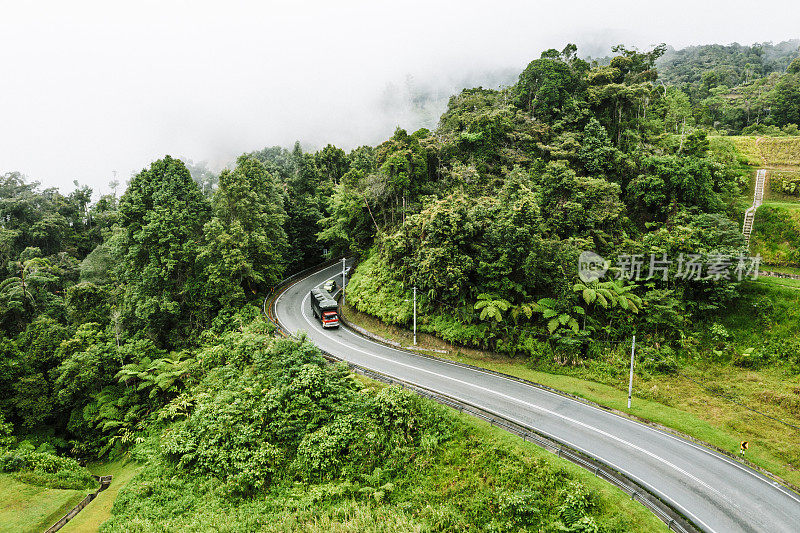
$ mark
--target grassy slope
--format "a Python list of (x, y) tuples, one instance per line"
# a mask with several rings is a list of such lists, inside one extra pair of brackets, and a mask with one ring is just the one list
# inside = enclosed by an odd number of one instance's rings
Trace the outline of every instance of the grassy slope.
[[(775, 473), (795, 485), (800, 486), (800, 433), (784, 425), (754, 414), (716, 395), (680, 375), (637, 373), (634, 386), (635, 399), (631, 411), (627, 410), (627, 354), (609, 353), (602, 360), (586, 362), (582, 367), (563, 367), (553, 364), (541, 369), (540, 364), (532, 369), (525, 360), (453, 346), (430, 335), (418, 335), (420, 347), (443, 350), (448, 353), (429, 352), (434, 355), (501, 372), (543, 384), (672, 428), (731, 452), (737, 452), (740, 440), (749, 440), (752, 444), (747, 457), (755, 463)], [(725, 364), (708, 363), (701, 361), (685, 361), (681, 372), (709, 388), (724, 393), (773, 416), (800, 424), (800, 378), (786, 374), (783, 370), (745, 370)], [(800, 292), (784, 285), (788, 280), (772, 280), (759, 284), (751, 284), (751, 290), (760, 293), (777, 295), (781, 303), (776, 310), (777, 314), (793, 318), (783, 322), (788, 331), (774, 331), (779, 335), (790, 335), (800, 316)], [(732, 313), (722, 322), (735, 336), (734, 342), (742, 347), (760, 341), (761, 327), (744, 317), (748, 310), (740, 310), (739, 314)], [(411, 344), (411, 334), (407, 330), (386, 324), (352, 309), (346, 309), (346, 317), (384, 337), (399, 341), (405, 345)]]
[(86, 496), (89, 491), (79, 490), (50, 489), (19, 482), (9, 475), (0, 475), (0, 532), (7, 533), (41, 532), (49, 527), (58, 520)]
[(100, 525), (110, 517), (113, 504), (118, 494), (136, 474), (140, 467), (137, 463), (124, 459), (120, 459), (110, 463), (101, 463), (89, 465), (89, 470), (96, 475), (113, 475), (112, 484), (94, 500), (61, 530), (66, 533), (87, 532), (95, 532), (99, 530)]
[(800, 166), (800, 137), (766, 137), (744, 136), (727, 137), (733, 142), (737, 150), (746, 160), (748, 164), (754, 167), (779, 169), (792, 168)]
[[(397, 480), (388, 502), (364, 496), (348, 497), (336, 496), (335, 484), (311, 485), (284, 483), (253, 499), (230, 500), (224, 497), (215, 480), (194, 477), (187, 473), (180, 480), (173, 470), (160, 470), (156, 464), (146, 465), (128, 489), (127, 499), (136, 494), (135, 502), (121, 506), (116, 522), (109, 522), (108, 531), (267, 531), (294, 532), (367, 531), (396, 532), (419, 531), (474, 531), (473, 514), (498, 513), (502, 503), (497, 499), (498, 490), (510, 489), (509, 482), (524, 473), (530, 487), (536, 487), (540, 477), (560, 477), (559, 483), (579, 482), (588, 490), (595, 505), (592, 512), (606, 532), (646, 532), (667, 531), (666, 526), (644, 507), (614, 486), (578, 467), (483, 421), (451, 411), (460, 423), (458, 433), (430, 454), (422, 454), (411, 459), (407, 474)], [(168, 519), (148, 508), (153, 505), (173, 506), (181, 512), (170, 509)], [(369, 387), (382, 388), (386, 385), (357, 377)], [(560, 494), (554, 491), (542, 494), (543, 498), (558, 499)], [(170, 487), (163, 493), (158, 493), (161, 486)], [(178, 491), (173, 497), (169, 490)]]
[(768, 201), (758, 209), (754, 223), (750, 250), (752, 255), (759, 254), (762, 258), (763, 264), (770, 265), (795, 268), (800, 267), (800, 203), (793, 203)]
[[(533, 444), (522, 440), (518, 437), (498, 428), (490, 426), (487, 422), (463, 414), (459, 416), (465, 424), (471, 425), (476, 434), (483, 440), (501, 445), (520, 455), (534, 458), (554, 470), (561, 469), (565, 471), (574, 479), (582, 483), (601, 500), (600, 506), (605, 516), (616, 516), (620, 530), (628, 529), (625, 525), (635, 524), (635, 528), (644, 531), (667, 531), (666, 525), (641, 505), (633, 502), (629, 496), (614, 486), (572, 463), (557, 457)], [(462, 443), (450, 450), (451, 456), (455, 462), (464, 452), (460, 447)]]
[[(756, 168), (766, 168), (768, 180), (765, 192), (765, 204), (757, 213), (751, 241), (751, 253), (761, 255), (765, 265), (770, 265), (794, 268), (800, 267), (800, 237), (800, 198), (772, 190), (769, 180), (784, 178), (796, 178), (800, 173), (800, 137), (766, 137), (740, 136), (739, 137), (719, 138), (718, 144), (727, 139), (733, 143), (740, 156), (740, 161), (750, 166), (754, 176)], [(748, 203), (752, 200), (752, 183)]]
[[(369, 493), (352, 497), (342, 496), (335, 487), (337, 483), (307, 485), (286, 481), (255, 498), (231, 499), (226, 497), (218, 481), (164, 468), (157, 458), (133, 470), (139, 473), (122, 493), (122, 504), (115, 509), (115, 519), (105, 526), (104, 531), (308, 531), (312, 532), (349, 531), (382, 531), (386, 532), (475, 530), (471, 517), (475, 514), (500, 513), (504, 491), (513, 490), (517, 480), (524, 480), (521, 487), (536, 491), (540, 479), (552, 479), (556, 488), (577, 480), (588, 490), (594, 505), (592, 512), (606, 532), (643, 532), (667, 531), (666, 526), (651, 513), (620, 490), (578, 467), (483, 421), (448, 409), (458, 423), (455, 435), (430, 453), (421, 453), (411, 458), (407, 472), (396, 480), (390, 502), (370, 497)], [(356, 376), (367, 388), (380, 389), (387, 385)], [(550, 490), (540, 493), (544, 500), (559, 500), (561, 492)], [(125, 471), (127, 465), (116, 471)]]
[[(766, 284), (771, 286), (775, 286), (793, 288), (800, 288), (800, 279), (782, 278), (762, 277), (758, 279), (758, 283)], [(779, 272), (800, 275), (800, 269), (787, 267), (776, 267), (774, 268), (770, 267), (770, 269)]]

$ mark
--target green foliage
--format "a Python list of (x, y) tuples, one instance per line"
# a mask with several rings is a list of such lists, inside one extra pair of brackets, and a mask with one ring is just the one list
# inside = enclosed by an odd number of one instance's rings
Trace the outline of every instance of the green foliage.
[[(691, 115), (684, 115), (689, 125), (696, 123), (719, 130), (731, 132), (754, 132), (769, 133), (772, 128), (780, 132), (774, 125), (797, 124), (796, 113), (797, 105), (792, 106), (797, 96), (798, 84), (793, 72), (787, 67), (798, 54), (798, 41), (794, 40), (780, 43), (757, 43), (751, 46), (733, 45), (706, 45), (677, 50), (669, 49), (658, 62), (659, 74), (666, 84), (664, 89), (670, 99), (680, 96), (684, 107), (691, 106)], [(674, 118), (665, 118), (665, 130), (669, 122), (676, 134), (682, 132)], [(671, 114), (674, 106), (671, 101), (666, 114)]]
[(560, 53), (554, 50), (543, 52), (541, 58), (531, 62), (520, 75), (519, 80), (514, 89), (517, 105), (529, 111), (533, 117), (543, 122), (550, 122), (562, 117), (574, 107), (585, 84), (582, 75), (588, 68), (588, 64), (577, 57), (575, 45), (569, 45)]
[(102, 241), (102, 232), (110, 227), (114, 220), (115, 203), (106, 197), (90, 208), (92, 190), (75, 182), (76, 189), (66, 197), (54, 189), (39, 191), (39, 183), (25, 183), (23, 176), (15, 172), (0, 174), (0, 217), (4, 220), (3, 229), (0, 233), (0, 253), (3, 268), (8, 260), (16, 260), (22, 251), (29, 247), (38, 247), (42, 257), (51, 257), (63, 252), (81, 258)]
[[(610, 530), (626, 529), (629, 523), (613, 515), (611, 507), (545, 456), (533, 455), (515, 439), (496, 441), (496, 433), (463, 419), (439, 405), (400, 388), (365, 386), (341, 365), (326, 366), (317, 349), (306, 342), (266, 337), (260, 318), (207, 344), (198, 354), (200, 361), (221, 363), (185, 392), (186, 410), (179, 414), (165, 406), (160, 413), (171, 412), (149, 436), (134, 446), (133, 455), (145, 462), (141, 471), (117, 497), (111, 520), (102, 526), (104, 531), (222, 528), (233, 531), (250, 531), (275, 525), (334, 529), (344, 522), (371, 529), (478, 530), (555, 530), (562, 525), (597, 524)], [(230, 355), (221, 362), (218, 350)]]
[[(515, 165), (530, 163), (532, 153), (537, 149), (536, 142), (544, 140), (546, 128), (524, 113), (519, 113), (512, 102), (513, 97), (508, 90), (498, 91), (476, 88), (463, 90), (460, 94), (450, 98), (447, 109), (441, 118), (434, 145), (439, 150), (437, 170), (441, 179), (472, 188)], [(465, 175), (457, 171), (456, 162), (476, 170), (477, 176), (472, 173)], [(452, 165), (449, 177), (443, 166), (444, 162)], [(498, 146), (506, 146), (505, 150), (498, 150)]]
[(80, 265), (80, 281), (86, 283), (93, 283), (100, 286), (108, 284), (112, 282), (115, 268), (115, 260), (113, 252), (108, 244), (103, 243), (94, 248), (83, 260)]
[(563, 162), (553, 162), (548, 165), (544, 173), (536, 179), (541, 195), (541, 212), (547, 214), (543, 222), (553, 235), (563, 239), (571, 237), (592, 237), (601, 242), (609, 240), (619, 229), (620, 216), (624, 207), (620, 199), (621, 191), (619, 185), (607, 181), (601, 178), (580, 177)]
[(124, 365), (117, 373), (115, 377), (127, 385), (134, 385), (137, 391), (147, 392), (149, 398), (163, 397), (182, 390), (195, 368), (197, 360), (188, 353), (183, 351), (181, 352), (171, 352), (165, 356), (154, 359), (143, 357), (137, 362)]
[(652, 156), (643, 161), (643, 173), (630, 182), (626, 191), (631, 203), (638, 210), (640, 218), (646, 221), (664, 221), (682, 208), (696, 207), (705, 212), (718, 212), (723, 211), (729, 198), (737, 191), (731, 181), (732, 176), (720, 165), (709, 159), (675, 156)]
[(339, 175), (346, 172), (347, 160), (342, 158), (339, 150), (331, 145), (317, 154), (304, 153), (298, 141), (291, 152), (279, 147), (268, 148), (253, 153), (248, 156), (264, 163), (267, 172), (281, 184), (286, 192), (283, 196), (283, 211), (286, 217), (283, 227), (291, 254), (283, 258), (286, 270), (291, 273), (319, 263), (323, 257), (323, 247), (316, 237), (316, 230), (319, 221), (327, 215), (326, 200)]
[[(190, 414), (167, 429), (161, 436), (161, 449), (170, 462), (197, 474), (214, 476), (224, 481), (230, 494), (249, 495), (265, 490), (277, 477), (294, 473), (306, 480), (331, 480), (343, 475), (352, 478), (371, 472), (379, 465), (398, 464), (405, 449), (426, 443), (429, 447), (442, 438), (438, 415), (413, 394), (389, 388), (371, 399), (360, 392), (343, 366), (326, 367), (318, 351), (310, 345), (269, 339), (249, 326), (244, 331), (227, 334), (221, 345), (232, 347), (228, 364), (214, 369), (191, 394)], [(221, 346), (212, 345), (198, 355), (204, 361)], [(175, 410), (170, 410), (169, 418), (175, 419)], [(242, 372), (241, 365), (253, 363)], [(253, 344), (247, 340), (251, 337), (259, 342)]]
[(102, 324), (109, 322), (111, 310), (111, 296), (108, 290), (101, 286), (98, 286), (90, 282), (84, 282), (70, 287), (66, 292), (66, 297), (67, 315), (70, 322), (77, 325), (89, 322), (94, 322)]
[(800, 43), (795, 39), (778, 43), (756, 43), (750, 46), (737, 44), (723, 45), (716, 44), (692, 46), (679, 50), (669, 47), (657, 63), (660, 76), (666, 82), (672, 84), (699, 83), (705, 78), (706, 85), (712, 82), (732, 86), (739, 85), (751, 77), (767, 75), (773, 72), (783, 72), (797, 54)]
[(40, 257), (34, 257), (14, 264), (14, 275), (5, 278), (0, 284), (0, 321), (6, 330), (12, 332), (18, 331), (24, 326), (25, 322), (34, 316), (37, 311), (52, 310), (52, 306), (48, 306), (51, 294), (58, 289), (59, 273), (58, 268), (53, 266), (48, 260)]
[(771, 265), (790, 266), (800, 266), (800, 210), (793, 205), (769, 204), (760, 207), (757, 211), (751, 239), (751, 248), (753, 253), (760, 254), (764, 262)]
[(511, 305), (507, 300), (501, 299), (494, 299), (491, 295), (485, 294), (481, 294), (477, 296), (479, 301), (475, 303), (474, 308), (475, 310), (481, 309), (480, 318), (482, 320), (490, 320), (494, 319), (498, 323), (502, 321), (502, 313), (508, 310)]
[(768, 182), (770, 191), (777, 193), (781, 196), (800, 197), (800, 175), (798, 172), (786, 171), (770, 171), (769, 173)]
[(0, 472), (13, 474), (14, 478), (27, 484), (58, 489), (86, 489), (95, 488), (97, 483), (86, 469), (82, 467), (73, 459), (55, 455), (54, 450), (35, 449), (30, 442), (25, 441), (16, 447), (0, 448)]
[(232, 171), (225, 170), (219, 177), (219, 186), (215, 192), (212, 201), (215, 216), (202, 228), (206, 243), (199, 258), (204, 267), (207, 278), (207, 292), (223, 306), (240, 305), (253, 295), (261, 293), (276, 284), (282, 277), (287, 246), (286, 235), (283, 229), (284, 220), (283, 201), (276, 182), (259, 160), (242, 156), (238, 159), (236, 168)]
[(62, 342), (57, 349), (56, 356), (60, 363), (53, 373), (56, 377), (55, 386), (59, 403), (69, 409), (82, 409), (92, 395), (98, 392), (106, 385), (111, 383), (122, 361), (114, 341), (106, 332), (102, 330), (100, 324), (88, 322), (79, 326), (72, 338)]
[(120, 201), (120, 225), (124, 231), (119, 240), (119, 276), (125, 285), (124, 308), (126, 323), (144, 328), (152, 338), (165, 345), (174, 345), (185, 340), (192, 330), (210, 321), (210, 314), (204, 294), (204, 281), (201, 268), (197, 260), (201, 249), (202, 229), (210, 214), (210, 207), (182, 162), (168, 156), (157, 161), (134, 177)]
[(588, 175), (598, 178), (607, 178), (615, 175), (623, 157), (622, 152), (613, 147), (605, 129), (596, 118), (591, 118), (583, 130), (583, 136), (578, 155), (581, 164)]
[(772, 113), (775, 118), (775, 122), (777, 126), (784, 126), (789, 124), (800, 125), (800, 73), (787, 71), (780, 79), (775, 86), (772, 104)]
[(433, 202), (419, 214), (408, 218), (405, 225), (383, 243), (384, 263), (395, 265), (393, 277), (402, 281), (404, 287), (417, 286), (427, 298), (455, 306), (471, 305), (481, 293), (494, 294), (500, 299), (512, 302), (524, 296), (522, 283), (527, 276), (533, 277), (537, 270), (529, 259), (542, 245), (538, 202), (529, 180), (521, 172), (514, 175), (496, 197), (471, 198), (463, 193), (455, 193), (441, 200)]
[(46, 317), (40, 317), (30, 324), (19, 336), (13, 345), (7, 340), (4, 347), (5, 353), (10, 359), (6, 364), (7, 373), (6, 378), (10, 386), (5, 392), (8, 412), (9, 420), (27, 429), (32, 429), (44, 423), (55, 424), (59, 414), (57, 407), (56, 394), (52, 376), (60, 362), (57, 349), (61, 342), (68, 337), (68, 331), (54, 320)]

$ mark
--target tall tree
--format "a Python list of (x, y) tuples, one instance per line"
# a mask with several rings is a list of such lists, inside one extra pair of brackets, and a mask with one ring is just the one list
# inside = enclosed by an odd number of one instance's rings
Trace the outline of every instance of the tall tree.
[(128, 321), (143, 327), (150, 337), (162, 344), (173, 345), (184, 340), (190, 331), (204, 324), (209, 318), (209, 309), (203, 298), (204, 291), (202, 273), (197, 258), (201, 250), (202, 230), (210, 215), (210, 207), (181, 160), (166, 156), (135, 176), (120, 201), (120, 225), (122, 230), (118, 244), (120, 260), (119, 275), (124, 285), (124, 312)]
[(790, 66), (789, 71), (781, 77), (774, 90), (772, 109), (772, 113), (776, 123), (780, 126), (791, 124), (795, 124), (800, 125), (800, 60), (796, 60)]
[(219, 185), (212, 200), (214, 216), (204, 227), (207, 243), (201, 257), (208, 279), (208, 286), (212, 296), (224, 305), (246, 301), (247, 296), (269, 288), (280, 280), (285, 268), (285, 255), (288, 249), (287, 238), (282, 226), (286, 218), (283, 207), (283, 199), (277, 182), (260, 161), (248, 156), (241, 156), (234, 171), (226, 170), (219, 176)]

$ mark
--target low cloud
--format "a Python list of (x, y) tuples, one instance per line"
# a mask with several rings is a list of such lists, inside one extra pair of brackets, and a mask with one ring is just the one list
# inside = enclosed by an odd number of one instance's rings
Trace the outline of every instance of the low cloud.
[(0, 88), (0, 172), (17, 170), (46, 185), (71, 189), (74, 178), (104, 193), (115, 169), (122, 181), (168, 152), (221, 167), (241, 153), (276, 144), (289, 146), (299, 139), (308, 149), (332, 143), (347, 149), (384, 140), (398, 125), (409, 130), (434, 126), (450, 95), (466, 86), (492, 87), (513, 82), (521, 69), (544, 49), (576, 42), (582, 55), (602, 55), (620, 41), (643, 49), (663, 41), (677, 47), (712, 42), (778, 41), (796, 36), (798, 22), (785, 14), (797, 12), (790, 2), (760, 3), (758, 18), (751, 17), (751, 2), (574, 2), (564, 5), (517, 2), (484, 3), (476, 2), (337, 3), (291, 2), (256, 3), (142, 2), (120, 6), (106, 2), (17, 3), (5, 6), (0, 21), (0, 62), (4, 75)]

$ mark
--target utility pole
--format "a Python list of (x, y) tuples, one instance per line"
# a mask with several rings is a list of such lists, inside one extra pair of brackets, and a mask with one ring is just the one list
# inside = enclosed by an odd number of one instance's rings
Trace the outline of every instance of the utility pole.
[(417, 326), (417, 307), (416, 302), (417, 288), (413, 286), (413, 344), (417, 346), (417, 336), (416, 332)]
[(346, 274), (346, 258), (342, 258), (342, 306), (344, 306), (346, 302), (345, 297)]
[(633, 379), (634, 360), (635, 342), (635, 335), (633, 335), (631, 354), (630, 371), (629, 380), (628, 403), (627, 403), (629, 410), (631, 406), (632, 389)]

